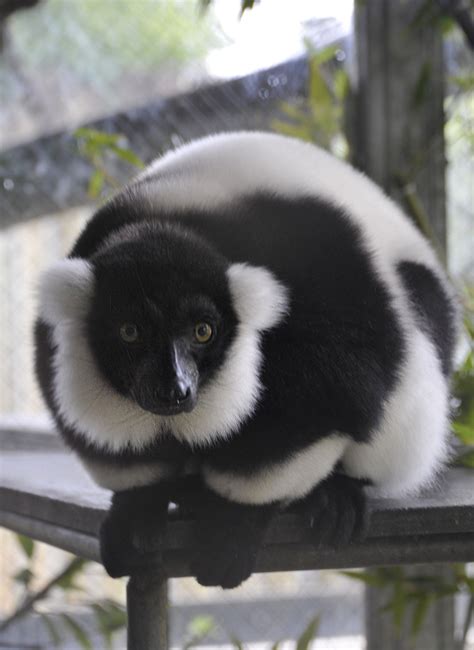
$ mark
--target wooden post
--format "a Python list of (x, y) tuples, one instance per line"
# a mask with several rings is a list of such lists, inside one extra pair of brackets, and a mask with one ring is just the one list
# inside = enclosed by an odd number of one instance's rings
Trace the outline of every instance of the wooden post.
[(149, 573), (132, 576), (129, 580), (127, 587), (127, 611), (128, 615), (127, 636), (127, 650), (168, 650), (168, 601), (167, 578), (150, 570)]
[(408, 192), (415, 191), (435, 233), (440, 248), (444, 251), (446, 244), (444, 125), (444, 78), (442, 34), (440, 29), (432, 25), (420, 25), (415, 19), (426, 0), (366, 0), (356, 4), (355, 27), (356, 35), (356, 123), (353, 130), (354, 162), (361, 168), (403, 206), (407, 212), (412, 212), (402, 187)]
[[(445, 173), (444, 138), (444, 88), (443, 47), (441, 31), (437, 27), (424, 25), (415, 20), (425, 0), (367, 0), (356, 4), (355, 15), (356, 62), (355, 95), (355, 121), (351, 129), (354, 162), (381, 186), (416, 220), (427, 217), (440, 255), (444, 257), (446, 246)], [(415, 640), (411, 637), (409, 625), (403, 624), (400, 636), (394, 627), (390, 615), (380, 611), (386, 594), (378, 589), (366, 588), (366, 618), (367, 650), (452, 650), (454, 646), (454, 600), (446, 597), (431, 607), (424, 626)], [(410, 575), (443, 575), (446, 570), (440, 565), (406, 568)]]

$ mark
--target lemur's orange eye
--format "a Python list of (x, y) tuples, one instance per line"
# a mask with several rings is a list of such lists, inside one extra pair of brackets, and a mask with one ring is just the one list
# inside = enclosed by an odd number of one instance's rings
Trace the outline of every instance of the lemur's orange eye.
[(213, 328), (209, 323), (205, 322), (200, 322), (195, 325), (194, 330), (194, 337), (197, 342), (201, 344), (208, 343), (212, 339), (213, 333)]
[(138, 327), (132, 323), (123, 323), (120, 328), (120, 336), (123, 341), (127, 343), (132, 343), (137, 341), (139, 337)]

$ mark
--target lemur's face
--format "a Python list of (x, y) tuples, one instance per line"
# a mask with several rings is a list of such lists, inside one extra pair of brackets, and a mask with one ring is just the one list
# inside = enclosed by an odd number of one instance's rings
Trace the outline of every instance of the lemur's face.
[(267, 269), (243, 264), (231, 264), (210, 245), (192, 233), (158, 225), (126, 226), (114, 235), (89, 259), (72, 258), (58, 262), (43, 274), (40, 285), (40, 317), (49, 325), (55, 347), (53, 389), (55, 402), (62, 421), (95, 445), (116, 451), (131, 447), (140, 450), (164, 431), (192, 444), (208, 444), (216, 438), (230, 436), (256, 408), (262, 387), (260, 383), (260, 339), (262, 332), (280, 322), (288, 306), (288, 292)]
[(237, 318), (233, 308), (223, 261), (209, 252), (196, 250), (196, 246), (171, 245), (164, 236), (146, 241), (123, 243), (95, 256), (93, 263), (95, 280), (93, 296), (87, 321), (87, 335), (99, 369), (104, 376), (120, 394), (134, 401), (144, 410), (161, 415), (172, 415), (192, 411), (198, 400), (199, 390), (209, 382), (222, 363), (226, 352), (236, 333)]

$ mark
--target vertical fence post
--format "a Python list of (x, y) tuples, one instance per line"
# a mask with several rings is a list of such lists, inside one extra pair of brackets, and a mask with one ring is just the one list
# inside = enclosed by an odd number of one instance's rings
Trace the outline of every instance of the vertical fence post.
[(127, 587), (127, 611), (128, 615), (127, 634), (127, 650), (168, 650), (168, 591), (167, 578), (163, 574), (151, 572), (135, 575), (130, 578)]
[(426, 6), (425, 0), (367, 0), (356, 4), (355, 23), (356, 55), (356, 123), (353, 129), (353, 145), (356, 163), (391, 196), (406, 208), (407, 204), (401, 185), (405, 178), (414, 188), (427, 215), (442, 249), (446, 246), (444, 120), (444, 74), (442, 33), (437, 25), (422, 23), (420, 11)]
[[(444, 128), (444, 78), (442, 34), (437, 26), (423, 24), (422, 11), (425, 0), (367, 0), (355, 4), (356, 84), (354, 124), (350, 127), (354, 162), (382, 187), (412, 215), (419, 208), (427, 216), (442, 256), (445, 252), (446, 238)], [(367, 650), (452, 650), (454, 646), (454, 602), (452, 598), (444, 598), (432, 608), (418, 637), (414, 640), (405, 621), (400, 634), (393, 625), (391, 615), (380, 611), (388, 594), (380, 590), (368, 587), (366, 591), (366, 616)], [(406, 568), (410, 576), (435, 575), (442, 577), (447, 568), (431, 566)]]

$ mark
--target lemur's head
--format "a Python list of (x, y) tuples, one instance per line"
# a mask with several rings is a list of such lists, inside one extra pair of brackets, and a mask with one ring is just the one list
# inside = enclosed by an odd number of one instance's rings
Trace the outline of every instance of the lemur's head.
[(226, 272), (229, 264), (205, 242), (186, 232), (166, 227), (152, 227), (145, 224), (123, 228), (103, 249), (98, 251), (91, 260), (94, 278), (94, 287), (86, 322), (88, 341), (100, 371), (118, 393), (134, 401), (145, 411), (166, 416), (192, 411), (196, 405), (199, 392), (214, 376), (236, 334), (238, 321)]
[(232, 264), (208, 243), (188, 230), (171, 225), (148, 221), (119, 227), (87, 260), (73, 257), (59, 262), (44, 273), (40, 286), (40, 317), (52, 327), (56, 346), (54, 390), (58, 410), (65, 421), (95, 444), (117, 450), (126, 446), (143, 447), (164, 430), (195, 444), (206, 443), (216, 437), (229, 435), (253, 412), (260, 392), (259, 371), (260, 362), (259, 343), (260, 332), (276, 324), (281, 318), (286, 306), (286, 291), (266, 269), (240, 264)]

